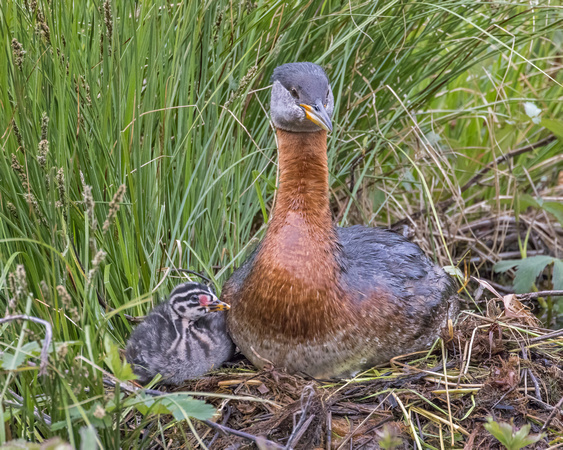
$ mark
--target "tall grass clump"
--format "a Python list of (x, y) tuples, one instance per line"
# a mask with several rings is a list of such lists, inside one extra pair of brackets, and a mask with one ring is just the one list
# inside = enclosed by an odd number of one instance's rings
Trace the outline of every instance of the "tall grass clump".
[[(147, 448), (153, 440), (171, 436), (177, 442), (191, 442), (192, 419), (211, 418), (211, 407), (181, 394), (168, 402), (104, 389), (104, 374), (126, 381), (132, 374), (118, 357), (133, 327), (132, 317), (142, 316), (178, 282), (166, 268), (188, 268), (206, 274), (218, 288), (263, 234), (276, 188), (275, 137), (268, 120), (269, 78), (275, 66), (290, 61), (312, 61), (325, 66), (337, 101), (328, 153), (334, 213), (338, 222), (390, 225), (423, 209), (415, 237), (444, 264), (454, 263), (467, 252), (451, 238), (461, 226), (485, 215), (518, 217), (530, 211), (550, 219), (549, 226), (560, 229), (561, 208), (544, 209), (545, 202), (557, 203), (562, 198), (563, 12), (561, 2), (472, 1), (407, 2), (400, 0), (364, 2), (333, 1), (290, 4), (279, 1), (154, 2), (10, 0), (0, 3), (0, 312), (36, 318), (50, 324), (52, 335), (48, 348), (48, 364), (42, 374), (40, 354), (48, 332), (44, 324), (24, 319), (0, 323), (0, 443), (17, 438), (37, 442), (57, 436), (77, 447), (88, 437), (105, 448)], [(538, 142), (542, 145), (502, 162), (494, 162), (512, 150)], [(459, 189), (490, 162), (495, 166), (483, 178), (463, 191)], [(520, 258), (526, 258), (526, 242), (520, 242)], [(551, 256), (561, 258), (560, 240)], [(451, 198), (448, 208), (433, 207)], [(473, 252), (486, 252), (478, 241)]]

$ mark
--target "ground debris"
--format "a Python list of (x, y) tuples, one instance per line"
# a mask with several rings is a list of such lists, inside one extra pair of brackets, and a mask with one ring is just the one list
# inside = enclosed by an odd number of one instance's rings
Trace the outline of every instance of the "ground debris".
[[(502, 448), (499, 443), (483, 426), (489, 415), (497, 421), (511, 421), (517, 429), (529, 422), (532, 433), (546, 432), (545, 437), (534, 446), (539, 449), (563, 442), (562, 406), (560, 400), (563, 395), (563, 336), (549, 337), (549, 331), (533, 325), (521, 314), (508, 314), (501, 297), (490, 300), (485, 314), (462, 312), (452, 333), (445, 333), (444, 340), (438, 342), (433, 351), (394, 358), (389, 366), (374, 368), (352, 379), (335, 382), (288, 374), (281, 370), (272, 369), (257, 371), (242, 357), (230, 367), (185, 384), (179, 390), (234, 395), (235, 399), (206, 399), (216, 406), (219, 412), (216, 422), (229, 429), (245, 433), (248, 437), (234, 436), (202, 423), (196, 425), (196, 430), (209, 449), (287, 448), (300, 449), (377, 449), (390, 443), (399, 448), (417, 448), (418, 444), (441, 448)], [(201, 448), (195, 436), (190, 443), (196, 448)], [(248, 397), (271, 402), (248, 401)]]

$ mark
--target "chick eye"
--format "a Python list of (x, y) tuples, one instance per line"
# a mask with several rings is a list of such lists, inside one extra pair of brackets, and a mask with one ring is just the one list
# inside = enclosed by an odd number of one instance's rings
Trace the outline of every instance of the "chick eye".
[(297, 90), (295, 88), (291, 88), (290, 91), (291, 95), (295, 98), (298, 99), (299, 97)]

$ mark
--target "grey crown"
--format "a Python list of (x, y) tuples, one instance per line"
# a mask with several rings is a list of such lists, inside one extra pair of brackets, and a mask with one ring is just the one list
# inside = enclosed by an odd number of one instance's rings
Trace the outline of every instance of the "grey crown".
[(175, 287), (166, 303), (159, 304), (134, 331), (129, 340), (126, 350), (126, 358), (134, 367), (134, 373), (138, 376), (141, 383), (145, 384), (159, 373), (163, 376), (161, 384), (177, 385), (189, 379), (198, 377), (213, 369), (217, 368), (232, 357), (235, 347), (226, 330), (226, 311), (209, 312), (201, 306), (198, 299), (199, 295), (208, 295), (217, 300), (216, 294), (208, 287), (199, 283), (188, 282)]

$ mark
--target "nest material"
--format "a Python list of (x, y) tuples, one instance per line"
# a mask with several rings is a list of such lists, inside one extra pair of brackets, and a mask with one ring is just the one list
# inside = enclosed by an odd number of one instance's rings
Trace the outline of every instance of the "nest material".
[[(482, 427), (489, 415), (498, 421), (512, 421), (515, 428), (531, 423), (531, 433), (545, 433), (545, 437), (533, 447), (541, 449), (563, 442), (563, 332), (555, 332), (538, 327), (536, 319), (519, 303), (503, 303), (497, 298), (489, 302), (486, 313), (482, 315), (464, 311), (454, 327), (444, 331), (443, 339), (429, 352), (402, 356), (393, 359), (388, 366), (372, 369), (351, 380), (336, 382), (313, 380), (272, 369), (258, 372), (244, 359), (231, 368), (188, 383), (181, 390), (234, 394), (268, 402), (217, 399), (212, 401), (219, 410), (215, 421), (224, 427), (225, 433), (202, 423), (197, 426), (198, 435), (210, 449), (280, 448), (309, 449), (376, 449), (390, 439), (403, 443), (396, 448), (417, 448), (418, 444), (441, 448), (502, 448), (498, 441)], [(242, 431), (246, 437), (233, 436), (232, 430)], [(201, 448), (195, 436), (191, 444), (196, 448)]]

